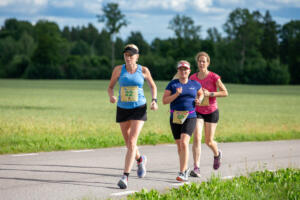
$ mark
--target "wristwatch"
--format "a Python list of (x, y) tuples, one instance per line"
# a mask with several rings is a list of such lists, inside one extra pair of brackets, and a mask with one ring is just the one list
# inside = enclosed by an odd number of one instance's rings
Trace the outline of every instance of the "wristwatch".
[(152, 101), (155, 101), (157, 104), (157, 99), (155, 98), (153, 98)]
[(210, 97), (213, 97), (214, 96), (214, 92), (211, 92), (210, 95)]

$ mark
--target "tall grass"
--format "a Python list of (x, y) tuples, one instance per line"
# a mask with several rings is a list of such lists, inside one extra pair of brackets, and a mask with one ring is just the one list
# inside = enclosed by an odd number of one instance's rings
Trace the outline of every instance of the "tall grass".
[[(59, 80), (0, 80), (0, 154), (9, 153), (44, 151), (90, 148), (94, 148), (124, 145), (119, 126), (115, 121), (116, 104), (110, 104), (106, 91), (109, 81), (81, 81)], [(216, 134), (217, 140), (222, 142), (235, 141), (292, 139), (300, 139), (300, 86), (255, 86), (226, 84), (230, 96), (226, 98), (218, 98), (220, 113), (220, 119)], [(139, 144), (148, 144), (169, 143), (173, 141), (169, 126), (169, 105), (162, 105), (161, 100), (167, 81), (157, 81), (159, 111), (148, 111), (148, 120), (144, 126), (139, 139)], [(151, 99), (149, 88), (146, 84), (145, 91), (147, 99)], [(116, 87), (115, 94), (119, 93)]]
[(216, 200), (231, 199), (263, 199), (267, 200), (271, 199), (276, 200), (284, 200), (282, 199), (296, 200), (300, 198), (300, 169), (291, 169), (282, 169), (275, 172), (265, 171), (252, 173), (247, 176), (236, 177), (231, 180), (222, 180), (218, 177), (213, 177), (208, 181), (200, 184), (194, 183), (176, 188), (172, 189), (163, 195), (156, 190), (150, 190), (152, 191), (143, 190), (130, 196), (126, 199), (133, 200), (161, 200), (159, 199), (168, 200), (178, 199), (185, 200), (190, 200), (194, 199), (203, 200), (208, 200), (212, 199)]

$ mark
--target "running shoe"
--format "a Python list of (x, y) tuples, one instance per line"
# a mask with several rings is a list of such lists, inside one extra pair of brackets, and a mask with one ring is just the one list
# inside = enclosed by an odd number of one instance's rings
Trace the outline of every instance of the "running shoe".
[(221, 165), (222, 153), (220, 149), (219, 151), (219, 155), (218, 156), (214, 156), (214, 158), (213, 169), (217, 170), (220, 166)]
[(143, 155), (142, 157), (141, 155), (141, 161), (137, 163), (137, 167), (138, 167), (137, 171), (137, 175), (140, 179), (141, 178), (145, 177), (146, 173), (146, 167), (147, 157)]
[(189, 167), (188, 169), (183, 172), (179, 172), (177, 177), (176, 178), (177, 181), (182, 182), (187, 182), (188, 180), (188, 178), (190, 171)]
[(190, 173), (190, 176), (195, 177), (201, 177), (200, 170), (198, 167), (194, 167), (194, 171), (193, 169)]
[(128, 177), (125, 175), (123, 175), (119, 181), (117, 185), (121, 188), (119, 189), (126, 189), (128, 184)]

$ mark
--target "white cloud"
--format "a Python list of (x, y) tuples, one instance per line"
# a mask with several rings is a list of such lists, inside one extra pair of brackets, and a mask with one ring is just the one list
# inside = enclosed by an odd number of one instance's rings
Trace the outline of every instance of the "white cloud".
[(218, 0), (219, 3), (223, 5), (234, 4), (232, 5), (236, 4), (239, 4), (240, 5), (244, 4), (245, 1), (243, 0)]
[(8, 10), (13, 13), (16, 13), (21, 14), (19, 13), (26, 14), (33, 14), (38, 13), (41, 9), (45, 8), (48, 4), (48, 0), (1, 0), (1, 4), (4, 9), (5, 6), (7, 11)]
[(12, 5), (19, 6), (24, 5), (39, 6), (43, 6), (48, 4), (48, 0), (1, 0), (0, 5), (9, 6), (7, 5)]
[(255, 7), (260, 8), (262, 8), (268, 10), (276, 10), (280, 8), (280, 5), (272, 3), (273, 4), (271, 4), (267, 2), (264, 2), (260, 1), (256, 3), (255, 6)]
[(33, 3), (34, 5), (41, 6), (46, 5), (48, 2), (48, 0), (28, 0), (29, 3)]
[(89, 12), (89, 13), (96, 14), (100, 14), (102, 11), (101, 1), (95, 2), (89, 1), (85, 1), (83, 4), (83, 8)]
[(74, 7), (75, 3), (74, 1), (70, 0), (64, 0), (66, 1), (59, 0), (55, 0), (50, 2), (52, 6), (53, 5), (55, 7), (63, 8), (67, 8)]
[(276, 17), (272, 17), (274, 21), (275, 19), (276, 23), (283, 25), (284, 24), (289, 22), (290, 21), (292, 20), (289, 18)]
[(268, 0), (268, 2), (273, 3), (271, 4), (276, 3), (282, 5), (284, 5), (290, 7), (295, 7), (293, 6), (298, 7), (300, 7), (300, 1), (298, 0)]
[(221, 8), (213, 7), (213, 0), (193, 0), (192, 3), (193, 7), (194, 7), (199, 11), (200, 11), (204, 13), (221, 13), (225, 11), (225, 9)]
[(193, 3), (199, 11), (208, 12), (209, 8), (212, 4), (212, 0), (193, 0)]
[(116, 2), (121, 6), (121, 8), (128, 10), (144, 10), (157, 8), (161, 8), (165, 10), (168, 10), (181, 11), (185, 10), (187, 5), (189, 1), (187, 0), (135, 0), (129, 1), (125, 0), (121, 0)]
[(1, 0), (0, 3), (0, 7), (4, 7), (8, 5), (10, 2), (10, 0)]

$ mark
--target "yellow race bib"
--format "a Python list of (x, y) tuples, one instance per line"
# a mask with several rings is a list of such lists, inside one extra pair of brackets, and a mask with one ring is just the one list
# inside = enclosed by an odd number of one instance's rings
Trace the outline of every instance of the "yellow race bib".
[(174, 110), (173, 115), (173, 123), (178, 124), (183, 124), (184, 122), (187, 118), (189, 114), (189, 111), (178, 111)]
[(137, 102), (138, 100), (138, 86), (128, 86), (126, 87), (121, 87), (121, 101), (124, 102)]
[(210, 105), (209, 102), (209, 97), (207, 96), (205, 96), (203, 100), (199, 106), (209, 106)]

